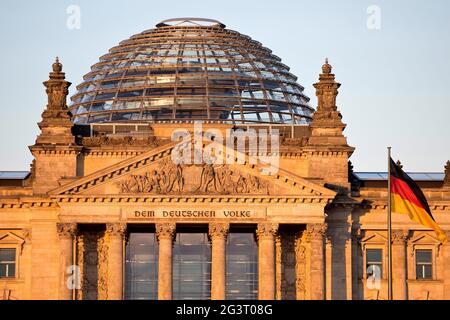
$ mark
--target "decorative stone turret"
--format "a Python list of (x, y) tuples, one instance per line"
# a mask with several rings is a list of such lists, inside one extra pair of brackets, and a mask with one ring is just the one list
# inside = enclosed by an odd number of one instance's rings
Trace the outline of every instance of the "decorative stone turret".
[(66, 103), (66, 98), (68, 94), (68, 89), (72, 83), (65, 81), (65, 74), (62, 70), (62, 65), (57, 57), (55, 62), (52, 66), (52, 71), (49, 75), (49, 80), (43, 83), (46, 88), (46, 92), (48, 96), (48, 102), (47, 107), (42, 114), (42, 121), (38, 125), (41, 130), (41, 134), (37, 138), (36, 145), (55, 144), (62, 144), (67, 145), (74, 144), (75, 139), (71, 131), (73, 125), (72, 124)]
[(322, 73), (319, 78), (319, 82), (314, 85), (318, 102), (317, 109), (313, 116), (311, 126), (311, 135), (306, 146), (303, 150), (307, 153), (309, 160), (309, 176), (323, 178), (326, 184), (330, 187), (341, 193), (346, 193), (350, 188), (350, 184), (348, 178), (348, 159), (354, 151), (353, 147), (348, 146), (346, 137), (342, 134), (346, 126), (342, 121), (342, 114), (337, 110), (336, 101), (340, 84), (335, 81), (335, 76), (332, 72), (332, 68), (327, 59), (322, 67)]
[(444, 178), (443, 187), (447, 187), (450, 188), (450, 161), (447, 161), (447, 162), (444, 168), (445, 168), (445, 174)]
[(316, 89), (316, 94), (318, 101), (317, 109), (313, 116), (313, 120), (311, 124), (311, 129), (312, 133), (309, 141), (309, 145), (319, 146), (347, 146), (347, 139), (342, 133), (346, 126), (342, 121), (342, 115), (337, 109), (336, 102), (336, 98), (338, 94), (338, 89), (342, 84), (335, 82), (335, 75), (331, 73), (332, 67), (328, 62), (327, 58), (322, 68), (322, 73), (319, 78), (319, 82), (313, 85)]
[(60, 180), (64, 178), (69, 178), (77, 176), (77, 157), (82, 147), (75, 145), (75, 138), (71, 131), (73, 126), (71, 119), (66, 103), (70, 82), (65, 81), (65, 74), (62, 70), (62, 65), (57, 57), (52, 66), (52, 72), (50, 72), (49, 79), (43, 83), (46, 88), (46, 92), (48, 96), (48, 103), (46, 108), (42, 114), (42, 120), (38, 125), (41, 131), (36, 140), (36, 142), (30, 149), (35, 159), (33, 167), (33, 179), (32, 183), (35, 194), (43, 194), (60, 186)]

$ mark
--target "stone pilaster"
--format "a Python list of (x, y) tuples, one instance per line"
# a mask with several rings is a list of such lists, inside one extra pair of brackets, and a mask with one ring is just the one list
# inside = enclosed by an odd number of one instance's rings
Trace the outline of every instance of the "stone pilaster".
[(305, 246), (303, 242), (304, 240), (303, 233), (296, 234), (295, 243), (296, 268), (296, 300), (305, 300), (306, 296), (306, 250)]
[(407, 230), (393, 230), (391, 235), (392, 239), (392, 258), (393, 262), (392, 267), (393, 298), (395, 300), (408, 300), (407, 291), (407, 285), (406, 281), (407, 277), (406, 270), (407, 270), (406, 249), (406, 242), (409, 234)]
[(272, 223), (259, 223), (257, 229), (257, 234), (259, 250), (258, 259), (258, 277), (259, 281), (258, 296), (260, 300), (274, 300), (276, 295), (275, 276), (276, 276), (275, 257), (275, 239), (278, 229), (278, 224)]
[(325, 271), (324, 262), (324, 238), (326, 234), (327, 228), (327, 224), (307, 224), (306, 233), (306, 239), (310, 244), (310, 298), (313, 300), (323, 300), (325, 297), (324, 272)]
[(73, 300), (73, 292), (72, 283), (65, 277), (73, 275), (67, 273), (71, 270), (67, 269), (74, 264), (73, 259), (73, 254), (74, 238), (76, 234), (77, 230), (77, 223), (57, 223), (57, 230), (60, 241), (60, 275), (59, 298), (61, 300)]
[(212, 257), (211, 296), (211, 300), (224, 300), (226, 296), (226, 242), (229, 230), (229, 223), (210, 223), (209, 226), (209, 234), (212, 244)]
[[(443, 257), (444, 261), (443, 263), (445, 267), (443, 268), (444, 288), (444, 299), (446, 300), (450, 300), (450, 248), (450, 241), (444, 245), (442, 249), (443, 251)], [(448, 239), (450, 239), (450, 231), (445, 231), (445, 233)]]
[(124, 250), (124, 238), (126, 233), (127, 227), (126, 223), (106, 223), (106, 232), (109, 239), (108, 273), (108, 281), (107, 300), (123, 300), (123, 278)]
[(162, 223), (160, 224), (156, 224), (156, 232), (159, 243), (158, 278), (158, 300), (172, 300), (172, 257), (173, 241), (176, 231), (176, 223)]

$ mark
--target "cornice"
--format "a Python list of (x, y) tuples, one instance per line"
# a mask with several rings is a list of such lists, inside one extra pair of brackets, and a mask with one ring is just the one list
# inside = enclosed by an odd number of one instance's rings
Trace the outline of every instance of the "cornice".
[(0, 209), (24, 209), (45, 208), (57, 208), (58, 204), (52, 199), (48, 198), (37, 198), (32, 197), (28, 198), (24, 198), (6, 199), (0, 199)]
[[(368, 209), (387, 209), (387, 200), (363, 200), (360, 205), (360, 207)], [(428, 202), (430, 209), (435, 210), (445, 210), (450, 209), (450, 201), (430, 201)]]
[(52, 198), (58, 203), (86, 203), (109, 204), (122, 204), (145, 203), (249, 203), (253, 204), (278, 203), (292, 203), (319, 204), (325, 205), (333, 200), (325, 196), (238, 196), (220, 195), (208, 196), (200, 195), (178, 196), (174, 195), (168, 196), (163, 195), (159, 196), (142, 194), (138, 195), (104, 195), (100, 196), (78, 195), (59, 195)]

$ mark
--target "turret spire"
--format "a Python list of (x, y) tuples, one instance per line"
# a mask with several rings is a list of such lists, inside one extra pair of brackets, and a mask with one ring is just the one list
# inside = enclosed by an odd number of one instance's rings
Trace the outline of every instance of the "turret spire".
[[(332, 67), (328, 62), (328, 58), (326, 58), (325, 63), (322, 67), (322, 73), (319, 78), (319, 82), (313, 85), (316, 89), (316, 94), (318, 101), (317, 109), (313, 116), (313, 120), (311, 125), (312, 129), (312, 136), (323, 137), (327, 136), (338, 137), (343, 137), (342, 132), (345, 128), (345, 124), (341, 120), (342, 117), (336, 106), (336, 99), (340, 85), (340, 84), (335, 81), (335, 75), (331, 73)], [(318, 131), (322, 131), (319, 134)]]
[(42, 114), (42, 120), (38, 125), (41, 130), (41, 134), (37, 137), (36, 144), (70, 144), (74, 143), (74, 138), (71, 133), (72, 124), (70, 115), (67, 107), (66, 100), (71, 83), (65, 80), (65, 75), (62, 64), (60, 62), (57, 56), (52, 66), (52, 70), (49, 74), (49, 79), (43, 83), (46, 88), (46, 92), (48, 97), (48, 102), (46, 108)]

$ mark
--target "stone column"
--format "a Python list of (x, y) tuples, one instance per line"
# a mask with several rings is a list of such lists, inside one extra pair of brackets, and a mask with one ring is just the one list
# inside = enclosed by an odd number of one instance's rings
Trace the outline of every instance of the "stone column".
[(407, 268), (406, 251), (406, 242), (408, 238), (408, 230), (392, 230), (392, 272), (393, 294), (393, 300), (407, 300), (407, 293), (406, 272)]
[(159, 242), (158, 279), (158, 300), (172, 300), (172, 253), (173, 241), (176, 230), (176, 223), (162, 223), (160, 224), (156, 224), (156, 230), (157, 238)]
[(77, 223), (57, 223), (57, 231), (59, 236), (60, 242), (60, 268), (59, 272), (60, 274), (59, 297), (60, 300), (73, 300), (73, 288), (71, 287), (71, 283), (67, 277), (68, 276), (73, 276), (68, 268), (73, 265), (73, 241), (76, 234), (77, 228)]
[(225, 300), (226, 296), (226, 242), (229, 230), (229, 223), (210, 223), (209, 226), (209, 235), (211, 239), (212, 245), (212, 250), (211, 291), (211, 300)]
[(327, 224), (307, 224), (306, 233), (306, 239), (310, 244), (310, 298), (313, 300), (324, 300), (325, 296), (324, 269), (324, 237), (326, 233), (327, 229)]
[(275, 239), (278, 229), (278, 224), (272, 223), (259, 223), (257, 228), (258, 248), (258, 280), (259, 278), (258, 296), (259, 300), (274, 300), (276, 295), (275, 276), (276, 276), (275, 257)]
[(124, 254), (123, 250), (124, 244), (124, 239), (127, 227), (126, 223), (106, 223), (106, 232), (109, 239), (108, 271), (108, 279), (107, 300), (123, 300), (123, 276)]

